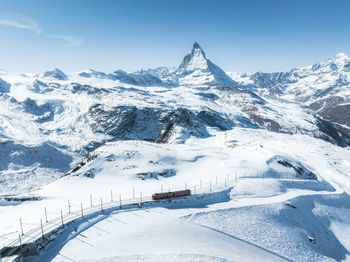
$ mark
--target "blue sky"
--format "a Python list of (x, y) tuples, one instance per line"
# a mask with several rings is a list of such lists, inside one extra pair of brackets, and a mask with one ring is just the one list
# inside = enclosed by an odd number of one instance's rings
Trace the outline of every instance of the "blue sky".
[(264, 72), (283, 71), (321, 61), (342, 52), (350, 56), (350, 1), (294, 0), (218, 0), (214, 1), (200, 0), (128, 0), (124, 1), (100, 0), (0, 0), (0, 67), (10, 72), (40, 72), (53, 67), (57, 67), (67, 72), (76, 72), (88, 68), (109, 72), (119, 69), (131, 71), (143, 68), (162, 66), (177, 66), (196, 40), (206, 52), (207, 57), (226, 71), (247, 72), (266, 71)]

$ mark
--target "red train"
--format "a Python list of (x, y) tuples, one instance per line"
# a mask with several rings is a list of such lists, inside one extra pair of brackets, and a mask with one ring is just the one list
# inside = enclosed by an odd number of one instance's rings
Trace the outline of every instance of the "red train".
[(152, 199), (155, 200), (169, 198), (178, 197), (182, 196), (191, 195), (191, 192), (188, 188), (187, 190), (183, 190), (170, 192), (162, 193), (155, 193), (152, 195)]

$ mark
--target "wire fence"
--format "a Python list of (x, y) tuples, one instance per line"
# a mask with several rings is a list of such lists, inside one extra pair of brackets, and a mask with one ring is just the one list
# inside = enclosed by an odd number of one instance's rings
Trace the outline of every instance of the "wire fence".
[[(143, 204), (152, 202), (157, 203), (150, 195), (143, 195), (141, 191), (137, 191), (134, 186), (132, 189), (132, 198), (123, 199), (121, 194), (116, 194), (110, 189), (110, 199), (106, 200), (102, 198), (97, 198), (91, 194), (89, 196), (90, 200), (90, 204), (87, 208), (81, 201), (80, 205), (69, 200), (67, 200), (67, 208), (65, 211), (61, 210), (58, 212), (49, 211), (44, 207), (44, 219), (40, 219), (35, 227), (25, 232), (23, 225), (28, 226), (20, 217), (19, 222), (19, 227), (18, 238), (13, 241), (2, 249), (0, 253), (0, 262), (5, 261), (9, 261), (10, 256), (25, 254), (31, 249), (35, 249), (38, 241), (42, 240), (45, 241), (45, 238), (53, 232), (63, 228), (70, 223), (79, 219), (83, 220), (89, 216), (101, 214), (105, 212), (117, 209), (122, 209), (128, 206), (141, 207)], [(158, 192), (169, 192), (187, 189), (191, 189), (191, 195), (195, 195), (213, 192), (227, 188), (233, 185), (232, 177), (228, 176), (224, 178), (216, 177), (214, 182), (205, 182), (201, 180), (196, 184), (188, 184), (186, 181), (182, 187), (169, 187), (161, 185)], [(51, 215), (55, 213), (56, 217), (52, 219), (48, 219), (48, 213)], [(238, 178), (235, 179), (236, 183)]]
[[(44, 208), (45, 219), (40, 219), (37, 225), (28, 231), (24, 231), (23, 224), (28, 225), (23, 222), (21, 218), (19, 219), (20, 231), (17, 239), (13, 240), (9, 245), (0, 250), (0, 262), (9, 261), (8, 257), (15, 255), (22, 255), (26, 253), (31, 249), (36, 249), (37, 242), (41, 240), (45, 241), (47, 236), (58, 230), (63, 228), (70, 223), (79, 219), (83, 221), (85, 218), (101, 214), (105, 212), (123, 208), (134, 205), (135, 208), (139, 207), (141, 208), (143, 204), (152, 202), (157, 203), (157, 201), (152, 200), (152, 197), (148, 195), (143, 195), (141, 191), (137, 191), (134, 186), (132, 189), (132, 198), (123, 199), (121, 194), (116, 194), (110, 189), (110, 199), (106, 200), (102, 198), (97, 198), (91, 194), (89, 195), (90, 201), (89, 206), (83, 206), (83, 203), (77, 204), (68, 199), (66, 212), (59, 210), (59, 212), (48, 211)], [(214, 181), (204, 181), (200, 180), (199, 183), (195, 183), (188, 184), (186, 181), (182, 187), (166, 187), (160, 184), (159, 193), (190, 189), (191, 195), (195, 196), (201, 194), (207, 194), (213, 192), (217, 192), (228, 188), (237, 185), (238, 181), (250, 178), (259, 178), (266, 179), (270, 178), (282, 180), (287, 180), (294, 182), (295, 177), (278, 174), (268, 176), (263, 173), (248, 174), (244, 172), (239, 175), (236, 173), (221, 177), (216, 176)], [(48, 220), (48, 213), (57, 215), (55, 218)]]

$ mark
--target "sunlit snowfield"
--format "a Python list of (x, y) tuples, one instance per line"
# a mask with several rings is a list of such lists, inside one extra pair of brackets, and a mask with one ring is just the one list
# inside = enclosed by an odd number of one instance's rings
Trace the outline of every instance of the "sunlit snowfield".
[[(200, 45), (196, 44), (177, 69), (161, 68), (145, 72), (127, 73), (120, 70), (110, 74), (89, 70), (73, 74), (66, 74), (57, 69), (40, 74), (13, 74), (1, 71), (0, 120), (0, 191), (0, 246), (5, 246), (19, 237), (21, 220), (24, 233), (40, 225), (40, 220), (45, 221), (45, 207), (49, 220), (69, 212), (68, 201), (72, 210), (108, 202), (142, 196), (146, 198), (156, 192), (188, 188), (194, 191), (211, 185), (214, 190), (207, 190), (199, 197), (190, 197), (129, 209), (118, 209), (71, 223), (44, 248), (38, 256), (28, 257), (27, 261), (283, 261), (332, 261), (349, 260), (350, 206), (350, 154), (346, 135), (335, 135), (321, 125), (315, 114), (329, 105), (329, 98), (335, 94), (346, 98), (348, 91), (339, 79), (339, 73), (344, 81), (350, 77), (347, 69), (350, 59), (342, 54), (318, 65), (295, 70), (284, 76), (285, 86), (257, 86), (253, 76), (226, 73), (207, 59)], [(306, 106), (321, 100), (324, 108), (319, 111)], [(338, 128), (347, 128), (345, 118), (335, 120)], [(320, 94), (321, 85), (333, 87), (325, 94)], [(68, 172), (82, 161), (85, 165)], [(347, 106), (345, 100), (336, 106)], [(221, 189), (214, 186), (226, 184)]]

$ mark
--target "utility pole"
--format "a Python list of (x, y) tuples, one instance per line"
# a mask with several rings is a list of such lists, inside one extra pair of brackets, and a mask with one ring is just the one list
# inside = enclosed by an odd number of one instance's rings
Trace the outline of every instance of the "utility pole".
[(46, 224), (48, 222), (47, 213), (46, 207), (44, 207), (45, 218)]
[(111, 202), (113, 202), (113, 194), (112, 190), (110, 191), (111, 197)]
[(71, 208), (70, 204), (70, 200), (68, 198), (68, 213), (70, 213), (70, 206)]
[(103, 205), (102, 196), (101, 199), (101, 212), (105, 211), (103, 209)]
[(92, 199), (92, 194), (90, 194), (90, 200), (91, 208), (93, 206)]

